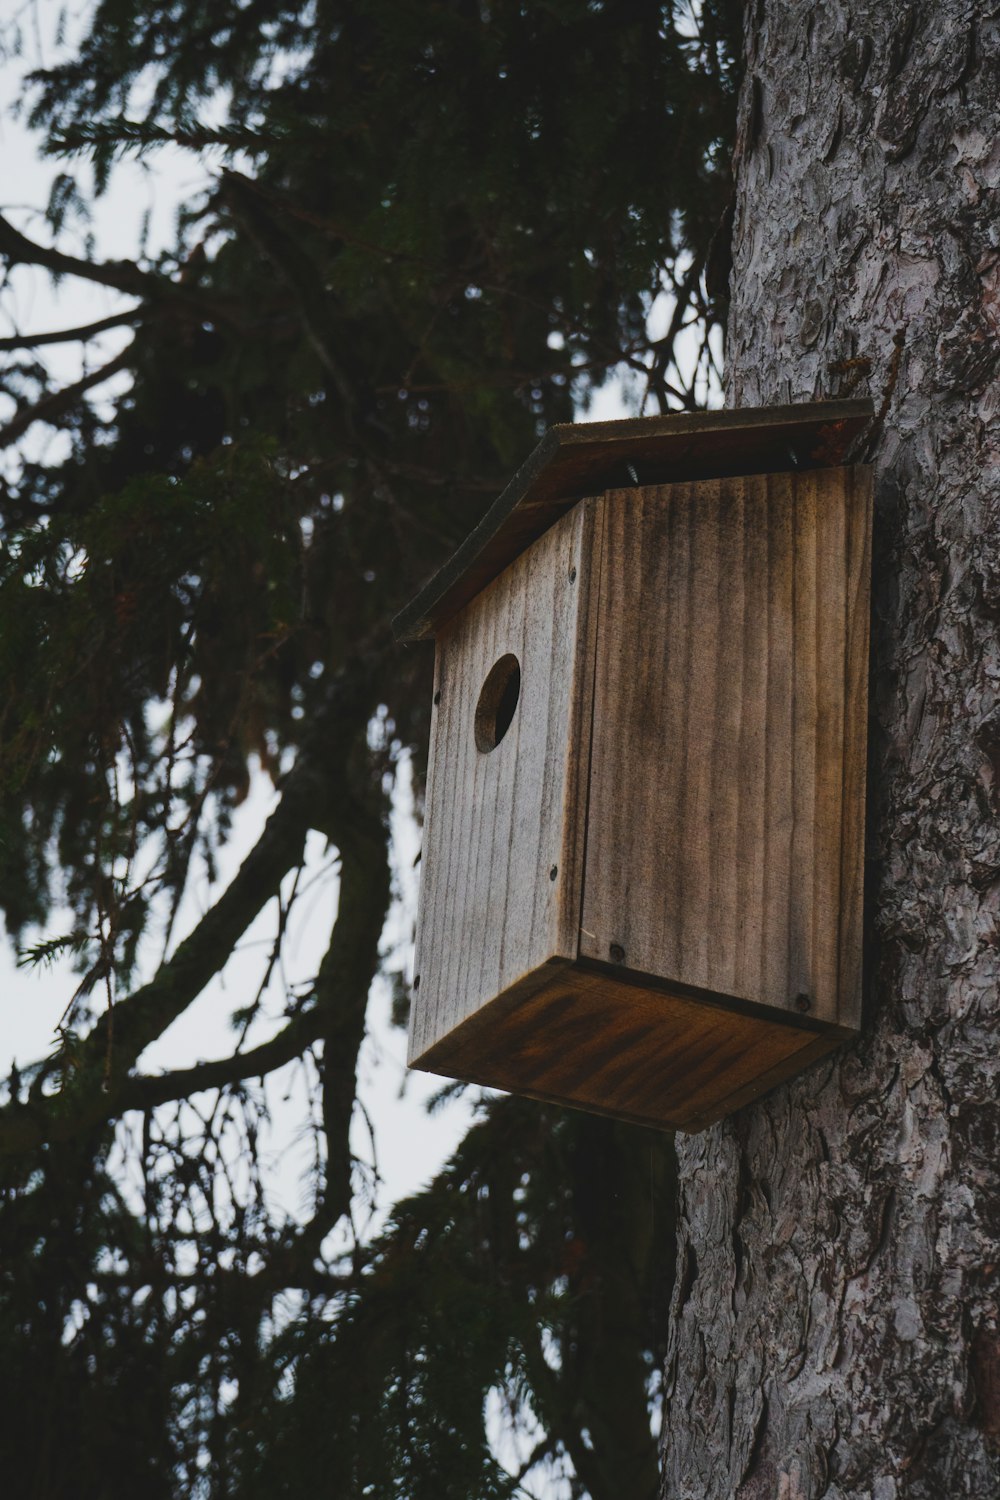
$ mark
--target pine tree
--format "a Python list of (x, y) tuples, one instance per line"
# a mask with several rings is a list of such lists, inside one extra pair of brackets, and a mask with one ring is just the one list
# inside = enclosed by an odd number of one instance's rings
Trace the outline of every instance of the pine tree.
[[(738, 18), (735, 0), (702, 4), (465, 3), (98, 0), (72, 57), (24, 82), (31, 122), (66, 165), (48, 206), (49, 242), (0, 217), (5, 262), (93, 280), (119, 294), (118, 310), (89, 329), (59, 331), (84, 346), (114, 327), (123, 350), (67, 388), (53, 383), (34, 329), (5, 337), (6, 446), (44, 422), (69, 438), (68, 456), (51, 463), (27, 456), (0, 502), (0, 908), (29, 959), (72, 952), (80, 974), (53, 1053), (11, 1079), (0, 1113), (0, 1318), (5, 1346), (0, 1465), (35, 1496), (328, 1494), (479, 1497), (524, 1493), (494, 1459), (484, 1433), (483, 1404), (503, 1391), (514, 1422), (533, 1416), (538, 1441), (525, 1466), (562, 1465), (576, 1495), (652, 1497), (657, 1477), (646, 1403), (661, 1360), (670, 1274), (672, 1153), (663, 1137), (507, 1099), (488, 1105), (449, 1165), (369, 1243), (331, 1253), (357, 1187), (349, 1145), (357, 1060), (388, 902), (387, 803), (400, 757), (425, 745), (429, 662), (392, 644), (388, 619), (471, 526), (547, 424), (567, 419), (612, 370), (625, 370), (648, 409), (694, 405), (703, 389), (718, 310), (702, 288), (711, 245), (724, 256)], [(162, 1075), (143, 1070), (143, 1054), (217, 974), (256, 915), (287, 896), (311, 830), (325, 835), (340, 860), (340, 906), (323, 961), (271, 1039)], [(171, 252), (106, 262), (69, 253), (65, 230), (87, 207), (77, 163), (92, 161), (99, 190), (124, 153), (146, 153), (171, 141), (210, 165), (211, 186), (184, 209)], [(298, 1056), (307, 1061), (319, 1134), (313, 1212), (305, 1224), (275, 1219), (260, 1180), (261, 1079)], [(256, 764), (281, 797), (241, 870), (182, 942), (169, 937), (194, 869), (223, 848)], [(30, 931), (66, 896), (71, 929), (31, 948)], [(673, 296), (670, 326), (651, 338), (646, 315), (662, 286)], [(121, 371), (131, 382), (109, 418), (94, 398)], [(166, 957), (150, 972), (139, 960), (151, 933), (162, 937)], [(122, 1152), (141, 1186), (141, 1210), (120, 1179)], [(241, 1035), (256, 1014), (250, 1001), (234, 1017)]]

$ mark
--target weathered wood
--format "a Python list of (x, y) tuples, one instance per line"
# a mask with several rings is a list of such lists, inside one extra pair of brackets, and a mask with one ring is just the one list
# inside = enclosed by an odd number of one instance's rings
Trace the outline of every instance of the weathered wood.
[[(434, 726), (410, 1056), (416, 1066), (636, 1120), (698, 1130), (823, 1054), (859, 1025), (870, 488), (866, 470), (841, 468), (710, 480), (613, 492), (582, 504), (542, 536), (452, 621), (439, 638)], [(505, 740), (487, 751), (503, 675), (495, 663), (521, 662), (522, 701)], [(485, 682), (488, 711), (477, 730), (475, 709)]]
[[(575, 958), (581, 890), (596, 613), (593, 604), (601, 547), (595, 534), (598, 505), (582, 503), (526, 552), (466, 609), (438, 641), (415, 974), (419, 977), (410, 1043), (411, 1059), (487, 1001), (553, 961)], [(480, 691), (493, 665), (509, 652), (520, 662), (520, 700), (506, 736), (488, 754), (477, 747), (474, 725)]]
[(841, 974), (841, 941), (858, 946), (863, 838), (867, 590), (858, 583), (864, 555), (848, 556), (848, 535), (867, 536), (870, 497), (865, 471), (840, 469), (711, 481), (610, 494), (606, 507), (587, 847), (580, 954), (690, 986), (752, 1000), (852, 1028), (861, 1020), (858, 964)]
[(610, 422), (557, 425), (551, 428), (462, 546), (393, 622), (398, 640), (415, 640), (432, 636), (551, 524), (583, 497), (636, 482), (646, 485), (703, 478), (843, 464), (850, 443), (872, 419), (873, 407), (868, 398), (798, 404), (794, 406), (682, 413)]
[[(867, 759), (860, 745), (857, 752), (845, 758), (841, 805), (843, 814), (840, 921), (838, 959), (841, 994), (863, 996), (865, 822)], [(865, 505), (848, 508), (846, 541), (847, 619), (846, 643), (845, 716), (847, 723), (864, 726), (868, 718), (868, 701), (872, 573), (873, 491), (872, 469), (864, 468)]]
[(846, 1033), (828, 1029), (822, 1032), (733, 1006), (727, 998), (693, 994), (627, 981), (608, 971), (577, 964), (536, 971), (530, 984), (519, 984), (467, 1018), (419, 1057), (419, 1066), (425, 1070), (637, 1122), (693, 1131), (702, 1129), (743, 1102), (762, 1093), (838, 1044)]

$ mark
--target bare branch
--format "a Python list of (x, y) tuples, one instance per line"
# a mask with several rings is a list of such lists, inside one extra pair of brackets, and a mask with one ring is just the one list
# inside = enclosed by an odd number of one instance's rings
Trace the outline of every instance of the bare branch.
[(254, 1048), (225, 1058), (199, 1063), (185, 1069), (173, 1070), (160, 1076), (142, 1075), (130, 1077), (122, 1087), (116, 1102), (119, 1110), (145, 1110), (207, 1090), (219, 1088), (251, 1078), (261, 1078), (292, 1061), (323, 1033), (324, 1019), (315, 1007), (293, 1018), (276, 1036)]
[(357, 1091), (357, 1058), (364, 1036), (368, 994), (378, 966), (378, 948), (390, 896), (390, 876), (387, 855), (387, 833), (381, 797), (373, 788), (359, 796), (357, 788), (348, 788), (342, 805), (345, 815), (333, 831), (341, 854), (341, 880), (336, 923), (316, 980), (317, 1006), (324, 1020), (322, 1064), (323, 1116), (327, 1142), (326, 1187), (316, 1215), (318, 1222), (330, 1228), (351, 1206), (351, 1173), (350, 1128)]
[(80, 327), (35, 334), (21, 334), (0, 338), (0, 351), (10, 351), (68, 342), (86, 342), (115, 327), (133, 325), (142, 317), (142, 308), (137, 306), (128, 310)]
[(129, 366), (132, 360), (134, 339), (126, 348), (104, 365), (92, 371), (73, 384), (51, 393), (35, 403), (19, 411), (0, 431), (0, 449), (11, 446), (37, 421), (55, 422), (76, 405), (87, 391)]
[(25, 236), (0, 213), (0, 258), (10, 266), (21, 264), (41, 266), (57, 275), (70, 275), (95, 282), (122, 292), (142, 297), (152, 303), (167, 301), (185, 303), (197, 310), (200, 315), (226, 319), (235, 327), (242, 328), (245, 320), (245, 306), (239, 299), (202, 289), (190, 278), (190, 264), (176, 280), (156, 272), (147, 271), (130, 261), (93, 261), (69, 255), (50, 247), (43, 246)]
[[(13, 1101), (0, 1108), (0, 1155), (30, 1149), (47, 1141), (68, 1140), (118, 1115), (134, 1063), (199, 994), (220, 969), (254, 917), (278, 891), (284, 874), (301, 859), (306, 833), (311, 827), (328, 831), (340, 815), (345, 846), (351, 841), (356, 799), (344, 784), (343, 773), (354, 740), (367, 723), (376, 665), (393, 649), (385, 626), (360, 656), (333, 681), (323, 710), (312, 725), (311, 742), (283, 783), (281, 800), (231, 884), (151, 981), (115, 1006), (113, 1033), (109, 1046), (109, 1019), (106, 1014), (76, 1046), (65, 1081), (57, 1093), (46, 1095), (37, 1088), (27, 1104)], [(54, 1068), (46, 1062), (38, 1070), (39, 1079), (51, 1077)]]
[(173, 285), (157, 274), (144, 271), (130, 261), (91, 261), (66, 254), (53, 248), (43, 246), (25, 236), (0, 213), (0, 256), (11, 266), (18, 264), (40, 265), (56, 274), (68, 274), (128, 293), (151, 297), (162, 295), (164, 288)]

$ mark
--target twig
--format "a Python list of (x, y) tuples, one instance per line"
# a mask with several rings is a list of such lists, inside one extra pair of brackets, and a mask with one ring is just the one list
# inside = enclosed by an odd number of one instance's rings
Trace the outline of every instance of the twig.
[(0, 338), (0, 351), (10, 351), (68, 342), (86, 342), (115, 327), (133, 324), (142, 316), (142, 307), (134, 307), (126, 312), (112, 315), (92, 323), (74, 328), (34, 334), (21, 334)]
[(0, 449), (8, 447), (18, 440), (36, 421), (53, 422), (74, 406), (87, 391), (128, 367), (133, 357), (133, 341), (109, 362), (86, 375), (71, 385), (52, 393), (17, 413), (0, 431)]

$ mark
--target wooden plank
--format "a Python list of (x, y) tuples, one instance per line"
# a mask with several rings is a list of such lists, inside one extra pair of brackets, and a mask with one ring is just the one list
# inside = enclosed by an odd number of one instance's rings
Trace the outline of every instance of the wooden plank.
[(873, 510), (872, 469), (858, 466), (844, 475), (848, 489), (846, 550), (847, 554), (845, 680), (845, 719), (848, 729), (841, 800), (842, 820), (842, 854), (839, 917), (839, 1014), (845, 1024), (860, 1028), (862, 1013), (862, 985), (866, 783), (866, 727), (868, 706), (871, 567)]
[[(575, 958), (581, 896), (589, 754), (596, 605), (592, 598), (601, 551), (596, 534), (598, 503), (592, 501), (568, 514), (461, 612), (439, 639), (421, 880), (415, 989), (411, 1015), (410, 1055), (416, 1057), (500, 992), (530, 982), (531, 973), (553, 960)], [(520, 696), (506, 735), (488, 752), (476, 745), (476, 714), (482, 686), (496, 663), (509, 655), (520, 663)]]
[(556, 425), (552, 427), (464, 543), (393, 623), (398, 640), (415, 640), (430, 637), (578, 499), (633, 483), (632, 471), (641, 485), (841, 464), (851, 441), (871, 419), (874, 410), (869, 399), (797, 404), (792, 406), (681, 413), (611, 422)]
[(578, 952), (586, 853), (597, 639), (599, 620), (599, 592), (605, 537), (605, 507), (602, 500), (582, 502), (583, 518), (576, 560), (570, 567), (570, 582), (577, 589), (576, 612), (572, 641), (567, 643), (571, 654), (571, 669), (563, 803), (563, 817), (558, 865), (556, 922), (553, 952), (574, 958)]
[(789, 1053), (755, 1078), (741, 1083), (728, 1095), (718, 1098), (700, 1113), (692, 1114), (683, 1127), (688, 1133), (696, 1133), (762, 1097), (783, 1082), (799, 1074), (840, 1045), (845, 1038), (832, 1030), (816, 1034), (800, 1033), (801, 1047)]
[(794, 838), (795, 752), (795, 649), (790, 627), (794, 616), (795, 584), (792, 563), (795, 553), (795, 526), (793, 492), (783, 476), (772, 476), (765, 486), (765, 512), (767, 569), (764, 587), (766, 628), (763, 637), (756, 640), (753, 647), (767, 661), (767, 696), (763, 701), (762, 728), (765, 750), (762, 802), (766, 815), (761, 833), (764, 847), (760, 912), (759, 993), (769, 995), (775, 1003), (787, 1003), (794, 993), (788, 972), (792, 939), (789, 929), (788, 895)]
[(806, 1004), (815, 1019), (856, 1027), (856, 1004), (840, 993), (840, 974), (859, 929), (841, 930), (842, 845), (864, 819), (855, 763), (864, 757), (865, 727), (856, 681), (862, 641), (854, 640), (851, 718), (847, 718), (845, 692), (848, 635), (868, 606), (858, 558), (848, 587), (848, 510), (855, 502), (843, 470), (756, 476), (609, 494), (600, 598), (586, 866), (579, 954), (690, 987), (766, 1004), (786, 1013)]
[(700, 1129), (836, 1045), (840, 1036), (703, 1001), (686, 994), (663, 991), (574, 965), (555, 971), (545, 969), (478, 1011), (415, 1061), (425, 1070), (637, 1122), (687, 1130)]
[(811, 876), (811, 971), (801, 991), (809, 998), (811, 1015), (836, 1022), (841, 1016), (839, 956), (843, 823), (842, 797), (846, 762), (851, 756), (852, 741), (845, 715), (848, 597), (847, 513), (851, 498), (848, 470), (841, 470), (803, 477), (796, 503), (797, 525), (806, 519), (812, 538), (812, 559), (815, 600), (812, 644), (814, 656), (804, 673), (796, 672), (796, 684), (803, 677), (813, 685), (814, 719), (805, 721), (795, 744), (813, 747), (812, 801), (802, 810), (813, 828), (812, 847), (802, 870), (803, 885)]
[[(768, 487), (767, 524), (761, 528), (745, 515), (754, 503), (743, 486), (734, 486), (732, 499), (739, 504), (741, 550), (733, 563), (741, 578), (733, 591), (743, 609), (738, 625), (743, 643), (738, 690), (739, 724), (735, 764), (741, 768), (741, 780), (752, 786), (767, 786), (768, 763), (774, 761), (776, 746), (767, 736), (767, 716), (748, 707), (767, 702), (772, 666), (768, 628), (769, 552), (774, 516)], [(744, 800), (735, 810), (735, 906), (736, 916), (732, 976), (725, 989), (734, 994), (762, 993), (767, 983), (768, 947), (765, 936), (768, 814), (766, 796)], [(730, 775), (728, 756), (719, 770)]]

